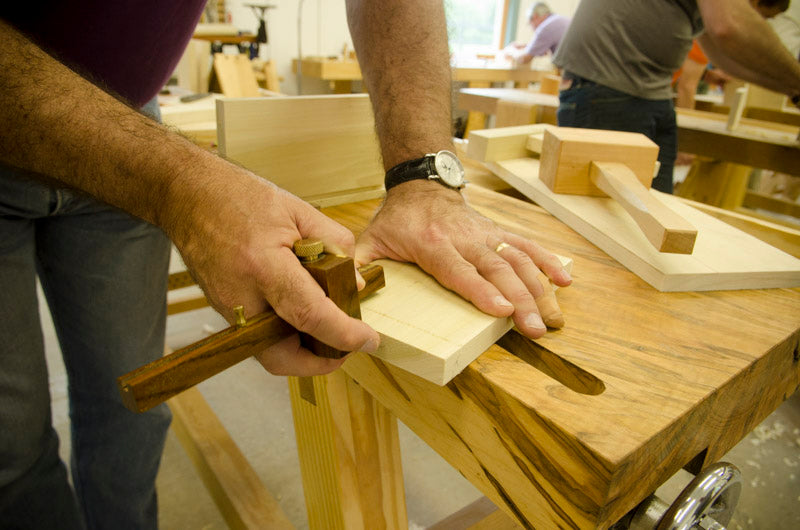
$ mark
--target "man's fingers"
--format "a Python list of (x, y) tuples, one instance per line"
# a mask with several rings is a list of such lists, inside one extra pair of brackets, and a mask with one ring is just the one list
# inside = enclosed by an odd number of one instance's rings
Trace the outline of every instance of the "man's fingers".
[(512, 233), (507, 232), (504, 236), (506, 242), (525, 253), (529, 256), (538, 269), (545, 273), (555, 284), (561, 287), (565, 287), (571, 284), (572, 280), (571, 276), (568, 271), (564, 268), (557, 256), (530, 240)]
[(565, 325), (565, 321), (553, 289), (550, 283), (550, 280), (544, 273), (540, 272), (537, 279), (543, 289), (542, 295), (535, 299), (538, 308), (545, 324), (549, 327), (559, 329)]
[(352, 256), (354, 252), (355, 240), (353, 234), (350, 230), (338, 223), (332, 220), (317, 210), (309, 206), (305, 208), (298, 214), (297, 223), (297, 229), (303, 238), (318, 238), (323, 242), (326, 252), (334, 254)]
[(255, 357), (270, 374), (281, 376), (306, 376), (323, 375), (333, 372), (343, 364), (346, 358), (338, 359), (330, 359), (317, 356), (300, 345), (299, 336), (295, 334), (275, 344)]
[(500, 244), (494, 248), (482, 246), (478, 256), (474, 258), (478, 272), (498, 288), (503, 295), (514, 305), (514, 311), (513, 318), (516, 325), (525, 335), (534, 338), (541, 337), (546, 331), (546, 326), (535, 300), (542, 295), (542, 287), (536, 279), (539, 271), (525, 253), (509, 244)]
[(437, 254), (419, 265), (427, 272), (435, 277), (440, 284), (470, 301), (480, 310), (491, 315), (499, 317), (510, 316), (514, 310), (513, 304), (502, 294), (498, 288), (480, 274), (477, 268), (452, 247), (439, 248)]
[(355, 246), (354, 257), (354, 263), (357, 268), (363, 266), (380, 257), (374, 246), (374, 240), (365, 233), (360, 237)]
[[(551, 328), (561, 328), (564, 324), (564, 318), (557, 301), (548, 276), (537, 267), (529, 253), (536, 249), (528, 249), (528, 253), (513, 245), (500, 243), (496, 249), (497, 253), (511, 265), (517, 275), (522, 281), (533, 296), (540, 315), (544, 323)], [(537, 254), (540, 263), (549, 268), (557, 276), (563, 269), (559, 259), (548, 252), (544, 251), (547, 256)]]

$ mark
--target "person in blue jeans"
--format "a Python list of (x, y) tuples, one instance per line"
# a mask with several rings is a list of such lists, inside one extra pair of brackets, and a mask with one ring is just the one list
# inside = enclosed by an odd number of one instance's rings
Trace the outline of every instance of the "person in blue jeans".
[[(16, 168), (0, 165), (0, 334), (3, 338), (0, 370), (0, 528), (126, 528), (155, 528), (157, 517), (155, 482), (170, 416), (169, 409), (162, 404), (139, 416), (125, 410), (118, 396), (115, 378), (158, 357), (163, 352), (166, 317), (166, 290), (170, 244), (163, 231), (124, 212), (67, 189), (46, 185)], [(42, 333), (38, 318), (37, 275), (48, 301), (69, 380), (72, 465), (71, 476), (77, 501), (68, 485), (65, 465), (58, 456), (59, 439), (51, 423), (51, 407)], [(153, 116), (159, 115), (154, 101), (143, 110)]]
[(560, 126), (618, 130), (643, 133), (659, 145), (660, 170), (653, 181), (653, 188), (670, 193), (673, 189), (672, 173), (677, 152), (677, 126), (672, 100), (671, 75), (681, 66), (695, 37), (711, 61), (731, 75), (788, 95), (796, 105), (800, 102), (800, 67), (763, 18), (765, 12), (781, 12), (788, 6), (789, 0), (595, 0), (580, 3), (564, 38), (552, 61), (564, 71), (557, 117)]
[[(541, 269), (561, 287), (571, 282), (557, 258), (534, 242), (500, 228), (468, 206), (459, 188), (418, 169), (431, 167), (429, 154), (454, 150), (451, 134), (449, 55), (443, 5), (423, 0), (347, 0), (348, 21), (373, 107), (387, 181), (387, 196), (357, 243), (352, 233), (308, 204), (259, 177), (204, 150), (157, 123), (147, 105), (170, 77), (198, 21), (206, 0), (167, 2), (160, 0), (73, 0), (47, 3), (3, 2), (0, 8), (0, 238), (0, 528), (63, 529), (140, 529), (157, 527), (157, 504), (154, 482), (170, 416), (163, 406), (139, 417), (123, 408), (115, 381), (118, 376), (161, 355), (163, 349), (168, 249), (171, 240), (216, 310), (233, 323), (235, 306), (242, 304), (248, 317), (271, 307), (291, 325), (342, 351), (375, 352), (381, 339), (375, 329), (337, 309), (293, 255), (292, 244), (303, 237), (320, 237), (328, 250), (353, 256), (357, 266), (381, 257), (414, 262), (489, 314), (512, 317), (519, 330), (535, 339), (547, 331), (535, 301), (543, 289), (537, 277)], [(38, 275), (53, 315), (68, 374), (72, 434), (71, 485), (58, 453), (58, 439), (51, 426), (50, 400), (35, 288)], [(306, 376), (331, 372), (344, 362), (314, 356), (293, 336), (261, 352), (256, 358), (273, 374)]]

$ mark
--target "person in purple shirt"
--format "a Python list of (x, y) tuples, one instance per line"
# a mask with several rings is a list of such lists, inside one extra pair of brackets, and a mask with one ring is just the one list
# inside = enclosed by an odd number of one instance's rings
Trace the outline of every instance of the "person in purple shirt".
[(511, 53), (509, 54), (516, 64), (526, 64), (531, 62), (534, 57), (542, 56), (548, 53), (554, 54), (570, 23), (570, 18), (553, 13), (548, 5), (543, 2), (537, 2), (531, 6), (528, 12), (528, 20), (534, 31), (534, 35), (527, 44), (515, 44)]
[[(534, 299), (544, 291), (536, 276), (543, 270), (561, 287), (571, 282), (557, 258), (530, 240), (503, 230), (468, 206), (455, 179), (450, 187), (418, 169), (431, 167), (429, 154), (452, 149), (449, 56), (442, 3), (423, 0), (347, 0), (348, 22), (374, 112), (389, 192), (358, 243), (350, 231), (272, 183), (195, 145), (157, 122), (156, 94), (173, 71), (203, 9), (204, 0), (83, 0), (0, 3), (0, 258), (0, 528), (139, 529), (157, 527), (155, 479), (170, 417), (164, 405), (138, 416), (123, 408), (115, 378), (163, 354), (170, 239), (216, 310), (233, 323), (235, 305), (243, 305), (247, 317), (271, 307), (289, 324), (340, 350), (374, 352), (381, 341), (376, 330), (336, 308), (291, 252), (293, 242), (304, 237), (320, 237), (328, 250), (353, 256), (358, 265), (383, 257), (415, 263), (489, 314), (512, 317), (520, 331), (535, 339), (547, 331)], [(59, 439), (51, 424), (48, 376), (38, 312), (37, 279), (41, 284), (54, 321), (68, 378), (72, 442), (71, 485), (58, 451)], [(296, 334), (256, 356), (272, 374), (308, 376), (335, 371), (344, 361), (319, 358), (302, 347)]]

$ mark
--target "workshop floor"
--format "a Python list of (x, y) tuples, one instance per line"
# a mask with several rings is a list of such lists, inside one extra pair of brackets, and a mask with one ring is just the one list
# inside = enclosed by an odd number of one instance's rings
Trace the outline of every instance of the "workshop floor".
[[(289, 397), (285, 378), (270, 376), (255, 361), (249, 360), (201, 384), (200, 389), (266, 486), (298, 529), (308, 528), (291, 417)], [(800, 528), (800, 393), (796, 393), (730, 452), (724, 459), (739, 467), (744, 477), (743, 491), (731, 529), (776, 530)], [(410, 528), (425, 528), (479, 498), (482, 494), (401, 423), (400, 434)], [(215, 530), (227, 528), (189, 459), (174, 435), (170, 432), (158, 481), (161, 528), (165, 530)], [(62, 453), (66, 459), (69, 449), (65, 374), (48, 314), (43, 319), (50, 367), (54, 420), (62, 440)], [(225, 326), (224, 321), (209, 308), (169, 317), (167, 346), (179, 348)], [(662, 498), (671, 500), (690, 479), (689, 473), (680, 472), (657, 492)]]

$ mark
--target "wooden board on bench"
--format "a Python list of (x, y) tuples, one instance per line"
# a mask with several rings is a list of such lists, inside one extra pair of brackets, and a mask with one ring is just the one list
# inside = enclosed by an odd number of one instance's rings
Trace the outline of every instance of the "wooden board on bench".
[(383, 194), (383, 172), (372, 112), (368, 96), (358, 94), (267, 98), (221, 99), (217, 104), (219, 151), (221, 155), (235, 161), (286, 190), (317, 206), (328, 206), (379, 197)]

